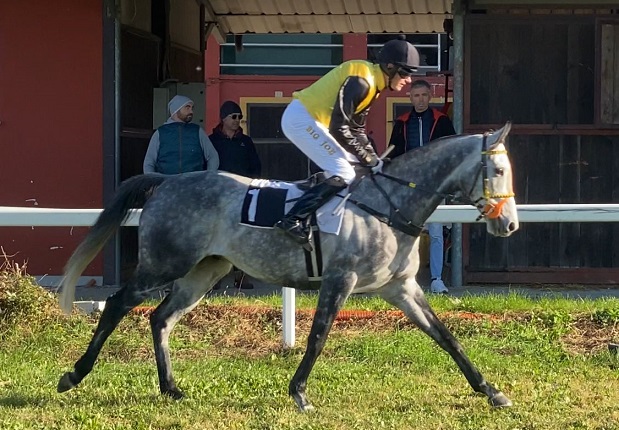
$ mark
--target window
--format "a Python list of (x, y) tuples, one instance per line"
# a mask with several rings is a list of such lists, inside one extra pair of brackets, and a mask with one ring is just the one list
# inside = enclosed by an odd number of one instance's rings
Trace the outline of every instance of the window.
[(341, 35), (308, 34), (252, 34), (243, 36), (243, 50), (237, 53), (234, 43), (233, 36), (228, 36), (226, 43), (221, 46), (221, 73), (235, 75), (285, 75), (289, 76), (302, 75), (311, 75), (322, 76), (343, 61), (343, 47)]
[(245, 127), (247, 133), (254, 141), (262, 166), (261, 176), (265, 178), (290, 181), (304, 179), (310, 175), (310, 161), (300, 150), (287, 139), (281, 129), (281, 117), (291, 98), (248, 97), (239, 99), (243, 112), (247, 112)]
[(286, 143), (287, 139), (281, 130), (281, 117), (288, 103), (280, 103), (276, 102), (266, 103), (252, 103), (251, 100), (248, 104), (246, 101), (247, 123), (247, 132), (252, 134), (250, 135), (256, 144), (265, 139), (270, 142), (277, 141), (282, 141)]

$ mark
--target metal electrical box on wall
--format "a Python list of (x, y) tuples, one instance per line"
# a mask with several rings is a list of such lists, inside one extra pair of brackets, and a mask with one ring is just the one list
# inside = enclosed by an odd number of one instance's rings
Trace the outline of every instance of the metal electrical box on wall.
[(153, 129), (156, 129), (166, 122), (170, 115), (168, 109), (168, 104), (171, 98), (177, 95), (182, 95), (190, 98), (194, 103), (193, 111), (194, 115), (192, 122), (204, 128), (205, 124), (205, 84), (194, 82), (174, 82), (168, 84), (164, 87), (158, 88), (154, 88), (153, 93)]

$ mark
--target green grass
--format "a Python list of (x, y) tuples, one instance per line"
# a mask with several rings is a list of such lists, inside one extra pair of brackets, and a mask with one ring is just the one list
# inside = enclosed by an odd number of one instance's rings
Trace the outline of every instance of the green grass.
[[(427, 299), (436, 312), (461, 311), (501, 314), (508, 312), (540, 312), (585, 313), (600, 312), (608, 315), (611, 320), (619, 321), (619, 299), (611, 297), (592, 300), (588, 299), (571, 299), (559, 297), (551, 297), (533, 298), (514, 292), (505, 295), (495, 294), (473, 295), (466, 295), (462, 297), (454, 297), (446, 295), (428, 295)], [(205, 298), (202, 303), (217, 305), (282, 307), (282, 298), (280, 294), (274, 294), (257, 297), (229, 296), (216, 296)], [(376, 296), (358, 295), (353, 295), (345, 302), (344, 309), (367, 310), (375, 311), (390, 310), (395, 309), (382, 299)], [(301, 309), (306, 308), (313, 309), (317, 303), (317, 294), (313, 292), (296, 293), (296, 306)], [(149, 305), (155, 305), (159, 302), (151, 301)]]
[[(287, 393), (288, 383), (301, 360), (310, 321), (302, 318), (297, 323), (298, 346), (289, 352), (279, 348), (281, 319), (263, 315), (243, 316), (232, 310), (215, 319), (208, 319), (210, 305), (282, 307), (280, 295), (256, 298), (208, 298), (178, 325), (170, 340), (176, 381), (187, 397), (179, 402), (160, 396), (147, 318), (133, 315), (125, 319), (106, 344), (95, 368), (76, 389), (62, 394), (56, 393), (57, 380), (83, 354), (97, 321), (97, 317), (53, 317), (43, 323), (6, 330), (0, 335), (0, 429), (423, 429), (619, 429), (619, 359), (606, 351), (605, 346), (617, 332), (619, 321), (619, 300), (599, 300), (531, 299), (515, 294), (505, 296), (429, 297), (430, 302), (460, 342), (486, 379), (505, 392), (515, 404), (511, 409), (492, 410), (483, 396), (474, 394), (452, 359), (425, 335), (399, 318), (337, 323), (308, 381), (307, 395), (317, 409), (314, 413), (300, 414)], [(382, 311), (392, 309), (378, 298), (352, 297), (345, 308)], [(451, 315), (455, 311), (491, 314), (496, 318), (464, 319)], [(314, 308), (316, 295), (298, 294), (298, 308)]]

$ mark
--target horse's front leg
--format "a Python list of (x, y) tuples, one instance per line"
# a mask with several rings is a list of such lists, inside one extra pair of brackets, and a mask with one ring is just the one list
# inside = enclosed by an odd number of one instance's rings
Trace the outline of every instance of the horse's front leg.
[(387, 301), (402, 310), (408, 318), (433, 339), (437, 342), (439, 346), (449, 353), (461, 370), (474, 391), (482, 393), (486, 395), (490, 404), (495, 407), (504, 407), (511, 406), (512, 402), (501, 392), (487, 382), (479, 371), (472, 363), (465, 353), (463, 348), (447, 328), (438, 318), (429, 305), (420, 286), (416, 282), (413, 277), (403, 280), (394, 281), (383, 288), (380, 292), (382, 297)]
[(289, 393), (295, 401), (300, 411), (304, 412), (314, 410), (306, 395), (306, 386), (309, 375), (326, 342), (328, 335), (336, 316), (353, 289), (357, 281), (357, 275), (353, 272), (335, 275), (331, 273), (323, 275), (323, 280), (319, 295), (317, 307), (308, 339), (305, 353), (302, 360), (289, 385)]
[(169, 337), (177, 322), (197, 305), (206, 292), (210, 290), (214, 284), (231, 270), (232, 266), (228, 261), (214, 258), (208, 258), (203, 260), (184, 277), (174, 282), (173, 289), (151, 315), (150, 322), (152, 334), (160, 388), (160, 392), (175, 399), (181, 399), (185, 395), (176, 385), (172, 372), (169, 348)]

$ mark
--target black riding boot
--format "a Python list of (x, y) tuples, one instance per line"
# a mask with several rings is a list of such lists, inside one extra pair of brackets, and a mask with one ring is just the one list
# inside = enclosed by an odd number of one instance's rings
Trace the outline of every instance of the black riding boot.
[(296, 242), (301, 245), (307, 245), (309, 241), (308, 233), (303, 226), (303, 222), (332, 197), (347, 186), (343, 179), (338, 176), (334, 176), (316, 185), (306, 192), (294, 205), (284, 218), (276, 223), (274, 227), (282, 229)]

